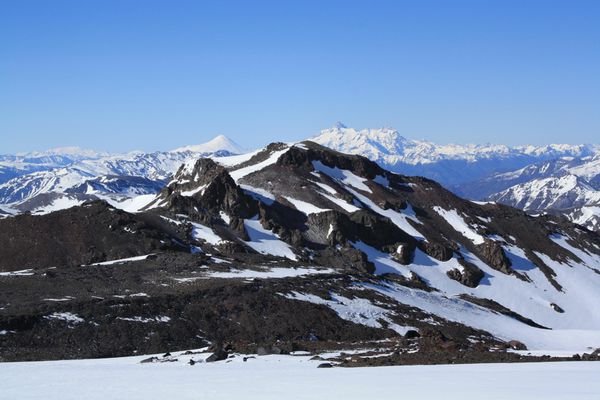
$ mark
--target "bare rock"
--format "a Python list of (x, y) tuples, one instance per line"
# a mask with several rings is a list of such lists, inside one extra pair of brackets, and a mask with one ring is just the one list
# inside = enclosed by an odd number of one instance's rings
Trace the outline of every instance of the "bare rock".
[(451, 248), (440, 243), (435, 242), (423, 241), (418, 242), (418, 248), (430, 256), (437, 260), (445, 262), (451, 259), (454, 253)]
[(318, 365), (317, 368), (331, 368), (334, 366), (330, 363), (322, 363)]
[(498, 242), (490, 240), (486, 240), (483, 244), (478, 245), (479, 254), (485, 262), (493, 268), (505, 274), (509, 275), (514, 273), (511, 267), (511, 262), (506, 255), (502, 247)]
[(463, 259), (458, 259), (459, 263), (463, 266), (463, 270), (453, 269), (447, 272), (447, 276), (452, 279), (457, 281), (466, 286), (472, 288), (477, 287), (481, 280), (485, 275), (482, 270), (475, 265), (470, 263)]

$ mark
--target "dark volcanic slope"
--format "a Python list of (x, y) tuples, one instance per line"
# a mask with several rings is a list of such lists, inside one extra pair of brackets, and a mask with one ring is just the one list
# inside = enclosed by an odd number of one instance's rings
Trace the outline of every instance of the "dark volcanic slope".
[(102, 202), (93, 202), (83, 206), (59, 211), (43, 216), (20, 215), (0, 221), (0, 271), (8, 271), (32, 268), (80, 265), (168, 250), (188, 251), (188, 247), (182, 245), (177, 231), (159, 218), (148, 215), (133, 215), (113, 208)]
[[(307, 141), (293, 146), (278, 143), (246, 156), (198, 160), (183, 166), (143, 213), (130, 215), (97, 202), (40, 217), (24, 216), (0, 220), (0, 270), (0, 347), (0, 356), (10, 359), (106, 356), (198, 347), (208, 342), (231, 342), (242, 350), (264, 343), (295, 348), (328, 348), (359, 341), (388, 339), (407, 344), (402, 335), (423, 336), (416, 347), (424, 351), (486, 350), (515, 338), (533, 349), (582, 349), (600, 346), (600, 315), (592, 312), (600, 300), (600, 239), (597, 235), (553, 216), (534, 218), (504, 205), (471, 203), (455, 196), (431, 180), (392, 174), (363, 157), (342, 154)], [(84, 267), (80, 265), (152, 254), (152, 257)]]

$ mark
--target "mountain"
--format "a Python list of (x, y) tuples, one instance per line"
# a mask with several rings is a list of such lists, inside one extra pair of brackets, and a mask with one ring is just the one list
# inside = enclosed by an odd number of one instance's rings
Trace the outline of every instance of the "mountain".
[(566, 145), (554, 144), (543, 146), (522, 146), (510, 147), (502, 145), (438, 145), (430, 142), (405, 139), (395, 130), (390, 128), (357, 130), (338, 123), (333, 127), (325, 130), (311, 140), (339, 151), (366, 156), (392, 171), (405, 174), (429, 177), (438, 181), (459, 195), (473, 200), (494, 201), (536, 213), (545, 212), (557, 213), (567, 216), (573, 221), (593, 229), (599, 228), (600, 216), (597, 212), (600, 207), (600, 148), (596, 145)]
[(197, 145), (187, 146), (183, 147), (173, 150), (173, 152), (188, 152), (205, 154), (214, 153), (221, 151), (225, 151), (234, 154), (240, 154), (245, 153), (248, 151), (237, 144), (230, 139), (223, 135), (219, 135), (210, 141), (203, 144)]
[(14, 155), (0, 155), (0, 184), (1, 184), (13, 178), (33, 172), (63, 167), (85, 159), (96, 159), (108, 155), (105, 153), (99, 153), (94, 151), (72, 147), (58, 148), (42, 152), (38, 152), (22, 153)]
[(436, 180), (445, 186), (452, 188), (484, 178), (496, 173), (510, 171), (544, 160), (550, 160), (560, 157), (581, 157), (593, 155), (600, 150), (595, 145), (576, 145), (554, 144), (542, 146), (519, 146), (511, 147), (503, 145), (457, 145), (453, 144), (441, 145), (426, 141), (412, 140), (403, 137), (394, 128), (368, 129), (359, 130), (337, 123), (332, 128), (326, 129), (309, 140), (345, 153), (362, 155), (378, 163), (391, 171), (409, 175), (424, 176)]
[[(66, 206), (70, 206), (94, 199), (103, 199), (118, 205), (136, 196), (156, 193), (183, 162), (188, 159), (214, 155), (229, 155), (241, 150), (238, 146), (222, 135), (207, 143), (171, 151), (146, 153), (136, 152), (120, 155), (99, 154), (87, 151), (78, 153), (74, 150), (59, 152), (70, 156), (39, 165), (41, 170), (14, 177), (0, 185), (0, 203), (21, 211), (44, 212)], [(46, 153), (35, 154), (38, 159), (47, 159), (48, 154), (59, 154), (56, 150)], [(19, 160), (31, 160), (31, 154)]]
[(463, 200), (430, 179), (395, 174), (363, 156), (344, 154), (308, 141), (296, 144), (276, 143), (244, 155), (190, 159), (183, 163), (169, 182), (134, 215), (97, 201), (43, 215), (20, 215), (0, 220), (0, 332), (0, 356), (4, 360), (120, 356), (213, 346), (218, 357), (229, 352), (268, 353), (354, 348), (383, 349), (354, 358), (354, 366), (410, 363), (520, 361), (536, 359), (505, 351), (509, 348), (569, 352), (600, 348), (600, 316), (593, 312), (600, 300), (600, 236), (556, 215), (535, 216), (504, 205)]
[(567, 216), (573, 221), (586, 226), (591, 229), (597, 229), (600, 215), (597, 213), (600, 202), (600, 155), (579, 158), (567, 157), (536, 163), (514, 171), (498, 174), (461, 186), (456, 192), (470, 198), (485, 199), (520, 208), (533, 213), (548, 212), (561, 213)]

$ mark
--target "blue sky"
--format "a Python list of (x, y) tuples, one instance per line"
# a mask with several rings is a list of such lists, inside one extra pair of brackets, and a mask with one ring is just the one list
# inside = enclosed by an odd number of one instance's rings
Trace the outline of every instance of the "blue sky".
[(69, 145), (112, 151), (166, 149), (205, 141), (222, 133), (250, 148), (272, 141), (302, 139), (339, 120), (355, 128), (393, 126), (406, 136), (439, 142), (524, 144), (600, 142), (600, 1), (553, 1), (307, 1), (112, 1), (10, 0), (0, 2), (0, 154)]

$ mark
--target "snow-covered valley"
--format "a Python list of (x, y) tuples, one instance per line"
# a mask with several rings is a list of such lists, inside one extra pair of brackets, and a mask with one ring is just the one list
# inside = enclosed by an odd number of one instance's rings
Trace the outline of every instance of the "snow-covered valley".
[(528, 400), (539, 398), (550, 400), (576, 399), (581, 400), (596, 400), (600, 392), (600, 362), (584, 362), (450, 365), (426, 366), (401, 366), (366, 368), (316, 368), (322, 361), (310, 361), (311, 356), (283, 356), (279, 355), (255, 356), (244, 363), (242, 354), (226, 362), (188, 364), (189, 359), (202, 360), (207, 354), (182, 356), (177, 353), (174, 362), (139, 364), (146, 356), (106, 359), (42, 362), (0, 363), (0, 400), (23, 399), (99, 400), (116, 399), (140, 400), (155, 399), (261, 399), (313, 399), (320, 398), (354, 400), (370, 398), (398, 398), (432, 400), (442, 399), (453, 400)]

